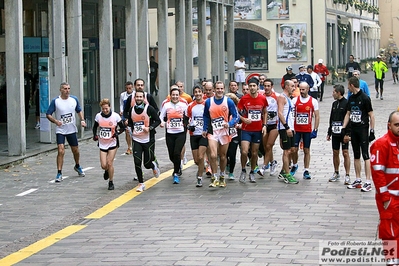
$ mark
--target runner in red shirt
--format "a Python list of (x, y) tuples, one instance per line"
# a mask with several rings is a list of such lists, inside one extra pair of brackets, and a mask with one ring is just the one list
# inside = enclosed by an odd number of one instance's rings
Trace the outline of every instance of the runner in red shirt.
[(246, 171), (245, 167), (248, 157), (249, 148), (251, 148), (251, 170), (249, 176), (250, 183), (255, 183), (254, 170), (256, 166), (258, 155), (259, 146), (262, 138), (262, 134), (266, 135), (267, 115), (267, 108), (268, 104), (265, 96), (258, 93), (259, 87), (258, 88), (259, 81), (255, 78), (251, 78), (248, 82), (250, 92), (242, 97), (239, 102), (237, 107), (239, 112), (242, 123), (241, 140), (241, 160), (242, 170), (239, 181), (245, 183)]

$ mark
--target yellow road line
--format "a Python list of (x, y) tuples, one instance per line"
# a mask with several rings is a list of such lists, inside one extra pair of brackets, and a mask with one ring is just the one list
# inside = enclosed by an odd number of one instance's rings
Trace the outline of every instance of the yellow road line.
[[(119, 197), (113, 200), (99, 209), (97, 210), (85, 217), (87, 219), (99, 219), (103, 217), (121, 206), (128, 202), (142, 193), (143, 192), (136, 192), (136, 188), (133, 188), (133, 189), (125, 193)], [(152, 178), (145, 182), (146, 189), (150, 188), (156, 184), (169, 177), (173, 174), (173, 169), (163, 173), (157, 178)], [(190, 160), (183, 168), (183, 170), (190, 167), (195, 164), (193, 160)]]
[[(45, 238), (34, 243), (29, 246), (7, 256), (0, 260), (0, 265), (13, 265), (39, 252), (44, 249), (69, 236), (81, 230), (88, 225), (71, 225)], [(119, 197), (113, 200), (109, 203), (105, 205), (91, 214), (85, 217), (85, 219), (100, 219), (114, 210), (120, 207), (142, 193), (143, 192), (136, 192), (136, 188), (133, 189), (125, 193)], [(157, 178), (152, 178), (145, 182), (146, 188), (150, 188), (156, 184), (169, 177), (173, 174), (173, 169), (163, 173)], [(194, 165), (194, 161), (190, 160), (183, 168), (183, 170), (188, 168)]]
[(30, 245), (29, 246), (9, 255), (0, 260), (0, 265), (13, 265), (33, 255), (63, 239), (81, 230), (88, 225), (71, 225), (49, 236)]

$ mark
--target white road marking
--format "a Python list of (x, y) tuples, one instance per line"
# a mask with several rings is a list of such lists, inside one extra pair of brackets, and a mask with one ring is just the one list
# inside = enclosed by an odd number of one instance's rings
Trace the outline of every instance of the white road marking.
[(158, 139), (156, 140), (158, 141), (165, 140), (165, 137), (163, 137)]
[(95, 168), (93, 167), (86, 167), (88, 168), (84, 168), (83, 171), (87, 171)]
[(27, 195), (39, 189), (37, 188), (33, 189), (30, 189), (26, 191), (16, 195), (18, 197)]

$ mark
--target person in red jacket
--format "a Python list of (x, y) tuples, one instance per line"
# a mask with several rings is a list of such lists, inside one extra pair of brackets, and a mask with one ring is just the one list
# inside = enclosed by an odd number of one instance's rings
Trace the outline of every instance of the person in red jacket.
[[(389, 115), (388, 124), (388, 132), (373, 143), (370, 148), (371, 157), (370, 160), (372, 177), (376, 190), (376, 203), (380, 217), (379, 230), (379, 238), (383, 240), (392, 240), (396, 241), (396, 245), (399, 246), (399, 179), (397, 175), (399, 171), (399, 151), (398, 147), (399, 143), (399, 111), (394, 111)], [(386, 259), (390, 259), (390, 264), (386, 265), (395, 265), (399, 264), (399, 257), (397, 253), (395, 258), (386, 256)]]
[(313, 71), (317, 74), (318, 74), (322, 82), (319, 88), (319, 98), (321, 102), (323, 97), (324, 92), (324, 88), (326, 77), (327, 76), (329, 75), (329, 72), (327, 68), (323, 63), (323, 59), (319, 59), (318, 62), (318, 64), (314, 66), (314, 70)]

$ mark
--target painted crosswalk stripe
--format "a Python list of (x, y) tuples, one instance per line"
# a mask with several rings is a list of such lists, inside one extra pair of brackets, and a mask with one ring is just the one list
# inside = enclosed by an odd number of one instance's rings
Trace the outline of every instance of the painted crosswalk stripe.
[(165, 137), (163, 137), (158, 139), (156, 140), (158, 141), (165, 140)]
[(24, 196), (29, 194), (37, 190), (38, 190), (38, 188), (32, 189), (34, 188), (30, 189), (26, 191), (16, 195), (18, 197)]

